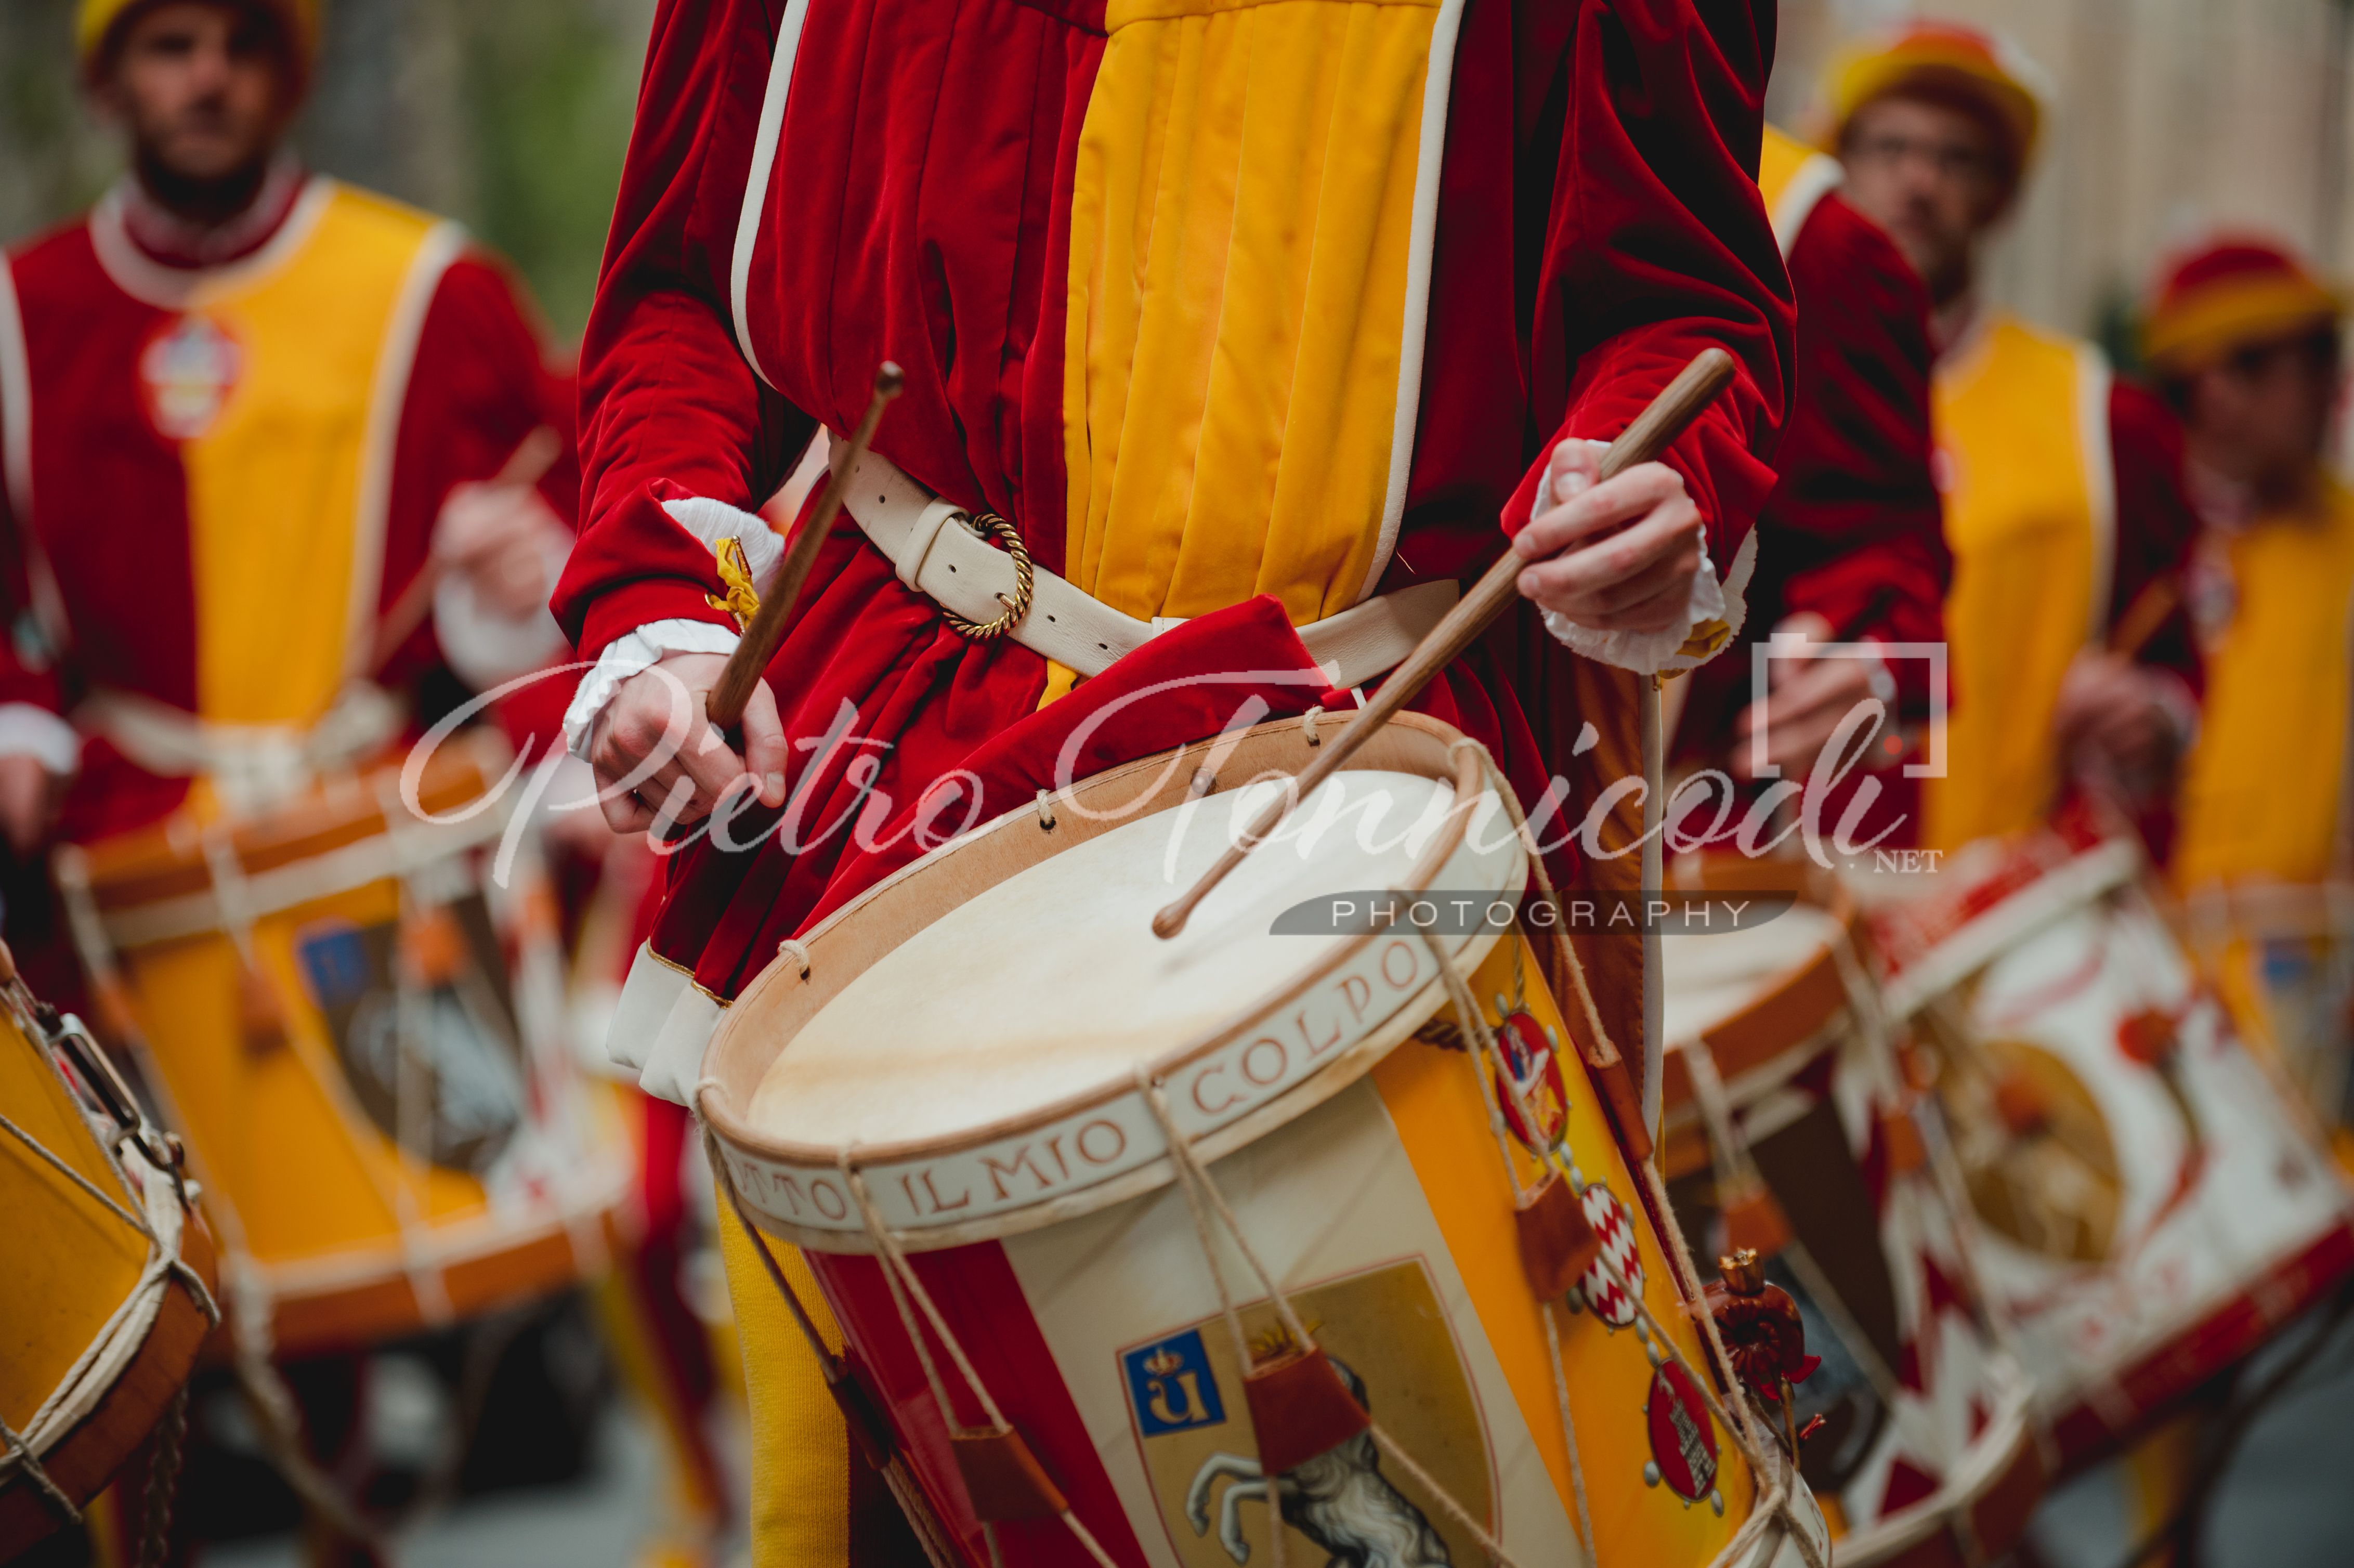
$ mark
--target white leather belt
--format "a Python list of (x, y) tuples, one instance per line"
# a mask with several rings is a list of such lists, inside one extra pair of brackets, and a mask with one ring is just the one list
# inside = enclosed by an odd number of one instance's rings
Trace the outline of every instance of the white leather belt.
[[(852, 471), (845, 505), (868, 538), (892, 561), (899, 579), (966, 621), (986, 623), (1000, 617), (1017, 598), (1017, 563), (969, 525), (965, 510), (937, 497), (884, 457), (870, 450)], [(1359, 686), (1399, 664), (1458, 600), (1458, 585), (1446, 578), (1373, 598), (1337, 615), (1294, 629), (1333, 688)], [(1034, 652), (1092, 677), (1180, 620), (1141, 620), (1115, 610), (1050, 571), (1035, 567), (1028, 613), (1005, 634)]]

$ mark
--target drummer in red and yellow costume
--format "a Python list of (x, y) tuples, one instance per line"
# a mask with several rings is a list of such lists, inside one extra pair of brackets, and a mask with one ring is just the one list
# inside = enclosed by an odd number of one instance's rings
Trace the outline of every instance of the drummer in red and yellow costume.
[(1859, 821), (1852, 840), (1909, 845), (1918, 837), (1918, 791), (1893, 763), (1916, 761), (1898, 726), (1917, 726), (1932, 709), (1931, 665), (1918, 657), (1774, 659), (1767, 695), (1756, 700), (1749, 645), (1774, 633), (1799, 633), (1814, 642), (1925, 645), (1944, 641), (1943, 599), (1952, 573), (1931, 461), (1929, 300), (1923, 283), (1892, 240), (1840, 193), (1844, 173), (1837, 161), (1767, 126), (1759, 182), (1787, 260), (1799, 311), (1791, 416), (1774, 459), (1780, 478), (1759, 519), (1760, 569), (1748, 592), (1752, 620), (1740, 647), (1694, 674), (1676, 747), (1682, 760), (1745, 779), (1756, 774), (1754, 736), (1765, 732), (1765, 762), (1786, 779), (1804, 783), (1826, 745), (1861, 705), (1879, 699), (1888, 709), (1884, 725), (1849, 744), (1867, 748), (1821, 817), (1835, 825), (1864, 778), (1876, 777), (1882, 798)]
[(320, 17), (312, 0), (84, 0), (77, 25), (84, 86), (130, 144), (130, 170), (88, 215), (11, 249), (0, 272), (0, 575), (10, 633), (0, 647), (0, 825), (20, 865), (8, 896), (9, 936), (46, 996), (67, 1001), (80, 985), (38, 869), (45, 839), (83, 842), (146, 826), (178, 810), (269, 810), (323, 770), (365, 761), (465, 694), (535, 670), (567, 649), (543, 603), (570, 542), (577, 493), (573, 376), (552, 356), (512, 273), (451, 224), (304, 170), (281, 145), (311, 71)]
[(2215, 241), (2173, 261), (2158, 282), (2145, 329), (2146, 357), (2185, 420), (2193, 494), (2205, 524), (2190, 593), (2206, 657), (2208, 693), (2201, 734), (2185, 768), (2173, 875), (2190, 892), (2267, 884), (2313, 887), (2346, 874), (2345, 760), (2354, 681), (2349, 681), (2349, 641), (2354, 617), (2354, 499), (2322, 462), (2324, 438), (2339, 390), (2339, 297), (2288, 250), (2266, 239), (2242, 238)]
[(1976, 291), (1979, 247), (2012, 207), (2045, 117), (2035, 69), (1997, 40), (1962, 26), (1920, 23), (1849, 49), (1828, 77), (1829, 141), (1847, 168), (1846, 196), (1893, 237), (1930, 289), (1937, 357), (1932, 405), (1954, 578), (1946, 606), (1953, 687), (1946, 775), (1925, 788), (1925, 842), (1940, 849), (2032, 826), (2054, 806), (2071, 776), (2097, 778), (2137, 814), (2162, 813), (2177, 758), (2195, 729), (2198, 665), (2179, 588), (2194, 527), (2180, 489), (2180, 445), (2173, 421), (2156, 398), (2114, 377), (2100, 350), (1984, 305)]
[[(686, 1096), (721, 1009), (798, 932), (963, 819), (1033, 806), (1064, 738), (1097, 715), (1081, 771), (1316, 704), (1349, 710), (1475, 573), (1519, 537), (1528, 602), (1426, 695), (1425, 707), (1482, 739), (1532, 804), (1564, 778), (1564, 839), (1612, 781), (1639, 770), (1638, 683), (1712, 650), (1740, 622), (1750, 523), (1772, 480), (1763, 459), (1783, 406), (1791, 308), (1754, 173), (1772, 19), (1682, 3), (1548, 7), (1487, 0), (1402, 5), (889, 1), (840, 7), (671, 0), (661, 10), (584, 367), (588, 520), (556, 603), (584, 655), (600, 659), (569, 719), (618, 827), (718, 821), (673, 858), (668, 906), (624, 996), (613, 1044), (659, 1091)], [(859, 1473), (815, 1372), (739, 1234), (730, 1258), (756, 1419), (756, 1561), (805, 1564), (892, 1561), (890, 1503)], [(851, 428), (885, 357), (908, 377), (735, 743), (692, 727), (779, 546), (752, 514), (820, 427)], [(1740, 359), (1734, 387), (1660, 462), (1593, 486), (1594, 453), (1706, 344)], [(1038, 598), (1009, 633), (977, 641), (942, 617), (961, 570), (1005, 569), (949, 513), (995, 513), (1037, 567)], [(1642, 1038), (1639, 944), (1595, 959), (1613, 1031)], [(1617, 790), (1605, 843), (1627, 847), (1639, 799)], [(1640, 855), (1595, 863), (1586, 883), (1632, 886)], [(693, 739), (663, 746), (675, 690)], [(759, 802), (714, 804), (748, 772)], [(1379, 629), (1352, 652), (1326, 622)]]

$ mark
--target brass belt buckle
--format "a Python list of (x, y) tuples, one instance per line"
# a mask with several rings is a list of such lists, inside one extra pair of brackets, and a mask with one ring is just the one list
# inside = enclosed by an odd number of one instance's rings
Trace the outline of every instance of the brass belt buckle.
[(992, 535), (1002, 544), (1014, 564), (1017, 586), (1012, 599), (1000, 592), (994, 596), (1004, 608), (1003, 613), (986, 622), (970, 621), (943, 608), (941, 613), (950, 628), (974, 641), (994, 639), (1011, 630), (1025, 618), (1033, 599), (1034, 577), (1032, 557), (1013, 524), (994, 513), (960, 514), (954, 518), (984, 540)]

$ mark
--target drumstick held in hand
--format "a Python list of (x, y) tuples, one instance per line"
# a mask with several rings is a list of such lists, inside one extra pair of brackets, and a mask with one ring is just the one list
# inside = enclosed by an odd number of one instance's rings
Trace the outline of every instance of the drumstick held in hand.
[(851, 473), (868, 449), (885, 408), (904, 388), (904, 373), (896, 363), (885, 360), (876, 372), (871, 403), (835, 462), (815, 512), (795, 535), (775, 576), (718, 680), (706, 696), (706, 717), (722, 731), (740, 723), (753, 692), (782, 639), (787, 620), (801, 592), (817, 554), (843, 503)]
[[(372, 646), (367, 673), (371, 678), (379, 673), (421, 623), (432, 605), (436, 590), (448, 565), (443, 557), (429, 553), (427, 561), (380, 620)], [(491, 487), (535, 486), (563, 454), (563, 439), (553, 428), (544, 425), (534, 428), (512, 451), (496, 473), (482, 482)]]
[[(1155, 915), (1152, 930), (1164, 940), (1179, 934), (1201, 901), (1304, 800), (1341, 768), (1367, 739), (1417, 696), (1439, 672), (1463, 653), (1517, 598), (1519, 574), (1532, 564), (1509, 549), (1391, 675), (1373, 699), (1298, 778), (1295, 787), (1275, 800), (1240, 841), (1231, 846), (1184, 895)], [(1733, 379), (1735, 363), (1724, 350), (1712, 347), (1700, 353), (1609, 447), (1600, 462), (1597, 482), (1609, 480), (1628, 468), (1652, 460), (1685, 429)]]

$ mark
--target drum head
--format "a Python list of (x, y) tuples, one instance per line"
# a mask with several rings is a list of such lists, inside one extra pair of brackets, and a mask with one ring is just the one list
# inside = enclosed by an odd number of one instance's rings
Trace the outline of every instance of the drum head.
[(818, 1012), (769, 1067), (753, 1099), (748, 1120), (761, 1131), (789, 1142), (864, 1144), (957, 1137), (1026, 1109), (1131, 1081), (1137, 1067), (1210, 1034), (1333, 953), (1341, 935), (1275, 935), (1283, 916), (1312, 900), (1352, 895), (1362, 911), (1376, 892), (1409, 883), (1416, 862), (1456, 800), (1449, 781), (1394, 771), (1350, 771), (1329, 781), (1310, 797), (1280, 841), (1255, 852), (1209, 896), (1177, 938), (1162, 941), (1150, 928), (1154, 913), (1186, 890), (1264, 808), (1268, 790), (1246, 789), (1131, 820), (985, 891), (888, 952)]

